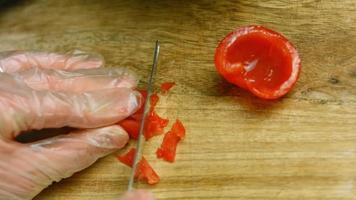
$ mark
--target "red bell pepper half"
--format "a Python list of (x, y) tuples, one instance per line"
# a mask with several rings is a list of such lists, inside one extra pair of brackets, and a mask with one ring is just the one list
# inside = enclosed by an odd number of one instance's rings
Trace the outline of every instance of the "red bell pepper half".
[(215, 63), (217, 71), (229, 82), (247, 90), (259, 97), (265, 99), (276, 99), (281, 97), (288, 93), (293, 87), (298, 79), (301, 68), (301, 61), (297, 50), (288, 39), (281, 34), (261, 26), (245, 26), (237, 29), (229, 34), (221, 41), (216, 49), (215, 58)]

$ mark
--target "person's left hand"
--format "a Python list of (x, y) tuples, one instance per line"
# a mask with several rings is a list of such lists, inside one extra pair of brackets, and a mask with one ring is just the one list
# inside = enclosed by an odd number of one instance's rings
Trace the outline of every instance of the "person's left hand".
[[(126, 70), (117, 68), (99, 68), (104, 65), (101, 57), (76, 52), (63, 55), (51, 53), (8, 52), (0, 55), (0, 200), (18, 200), (31, 199), (54, 181), (58, 181), (70, 176), (74, 173), (83, 169), (94, 163), (97, 159), (123, 147), (129, 139), (127, 134), (119, 125), (112, 125), (135, 112), (141, 103), (140, 94), (132, 89), (136, 87), (137, 81), (135, 76)], [(68, 134), (25, 144), (14, 141), (23, 131), (47, 128), (57, 128), (66, 126), (79, 128), (81, 129)]]

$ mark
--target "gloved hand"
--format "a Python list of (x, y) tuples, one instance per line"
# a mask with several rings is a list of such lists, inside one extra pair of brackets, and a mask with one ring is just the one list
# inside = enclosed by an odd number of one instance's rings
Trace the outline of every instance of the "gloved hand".
[[(137, 85), (137, 78), (129, 70), (114, 68), (101, 68), (104, 64), (103, 59), (98, 56), (75, 52), (63, 55), (52, 53), (7, 52), (0, 54), (0, 200), (15, 200), (31, 199), (42, 190), (53, 182), (70, 176), (94, 163), (97, 159), (123, 147), (127, 143), (129, 138), (126, 132), (119, 126), (113, 124), (125, 118), (136, 111), (141, 102), (140, 94), (132, 89)], [(80, 128), (80, 130), (67, 134), (26, 144), (16, 142), (15, 138), (24, 131), (36, 129), (65, 127), (64, 126)], [(138, 198), (143, 192), (136, 194), (127, 194)]]

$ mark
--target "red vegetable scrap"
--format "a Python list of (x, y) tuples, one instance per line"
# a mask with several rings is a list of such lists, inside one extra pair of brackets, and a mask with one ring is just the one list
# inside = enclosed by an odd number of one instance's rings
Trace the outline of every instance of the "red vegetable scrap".
[(169, 93), (168, 92), (175, 84), (175, 82), (165, 82), (161, 84), (160, 88), (162, 93), (167, 94), (165, 93)]
[[(156, 94), (152, 94), (150, 98), (150, 111), (148, 112), (153, 112), (155, 107), (157, 104), (159, 100), (159, 96)], [(144, 104), (142, 104), (140, 108), (137, 112), (130, 116), (130, 118), (135, 119), (133, 120), (141, 121), (143, 115), (144, 109), (143, 110)], [(145, 102), (145, 99), (144, 100)]]
[(153, 137), (158, 135), (162, 134), (164, 129), (168, 124), (169, 120), (167, 119), (161, 118), (155, 111), (151, 111), (146, 118), (144, 135), (146, 140), (148, 140)]
[(145, 158), (143, 156), (142, 159), (139, 161), (135, 175), (135, 178), (140, 181), (144, 181), (151, 185), (156, 184), (160, 181), (160, 177), (158, 175), (149, 164)]
[(157, 149), (156, 154), (158, 158), (162, 158), (167, 161), (170, 162), (174, 162), (175, 160), (176, 151), (177, 145), (185, 136), (185, 129), (183, 125), (180, 120), (177, 119), (175, 123), (173, 125), (170, 131), (168, 131), (165, 135), (162, 143), (160, 147)]
[(216, 50), (215, 55), (215, 63), (217, 71), (228, 81), (240, 87), (248, 90), (258, 97), (265, 99), (276, 99), (281, 97), (288, 93), (295, 84), (299, 76), (301, 67), (299, 55), (294, 46), (282, 35), (276, 32), (260, 26), (246, 26), (238, 29), (230, 33), (221, 41)]
[[(162, 158), (169, 162), (174, 162), (178, 143), (185, 137), (185, 129), (181, 121), (177, 119), (175, 123), (172, 125), (171, 130), (166, 133), (163, 139), (161, 146), (157, 149), (156, 154), (158, 158)], [(159, 100), (159, 96), (155, 93), (150, 96), (150, 109), (148, 114), (145, 120), (144, 135), (145, 139), (148, 140), (154, 136), (162, 134), (169, 121), (168, 119), (161, 118), (154, 110)], [(158, 175), (150, 165), (146, 159), (142, 156), (141, 160), (137, 164), (137, 168), (135, 172), (135, 180), (143, 181), (151, 185), (158, 183), (160, 181), (160, 177)], [(142, 104), (139, 110), (131, 116), (124, 120), (119, 123), (128, 133), (131, 139), (138, 139), (140, 126), (144, 110), (144, 104)], [(120, 162), (130, 167), (134, 166), (133, 165), (136, 153), (136, 149), (132, 148), (126, 153), (117, 157)], [(166, 82), (161, 85), (161, 91), (166, 93), (171, 88), (176, 84), (173, 82)], [(147, 96), (147, 92), (143, 90), (139, 90), (143, 97), (143, 102), (146, 102)]]
[[(150, 96), (150, 110), (148, 114), (145, 122), (144, 135), (146, 140), (148, 140), (154, 136), (159, 135), (163, 133), (163, 129), (168, 125), (168, 119), (164, 119), (159, 116), (154, 110), (159, 100), (159, 96), (155, 93)], [(136, 120), (139, 125), (142, 118), (144, 110), (142, 105), (140, 109), (134, 114), (130, 117), (132, 120)], [(144, 99), (145, 102), (147, 97), (147, 92), (142, 90), (140, 91)], [(136, 125), (137, 124), (130, 123), (129, 126), (135, 126), (135, 127), (130, 127), (129, 131), (130, 130), (136, 130)], [(137, 139), (138, 137), (133, 137), (133, 139)], [(138, 129), (137, 136), (138, 136), (139, 128)], [(134, 136), (137, 134), (133, 134)], [(129, 122), (124, 122), (127, 123)]]
[(120, 122), (119, 121), (119, 125), (129, 134), (130, 138), (137, 140), (139, 135), (140, 123), (140, 122), (134, 119), (126, 119)]
[(175, 133), (180, 139), (184, 139), (185, 135), (185, 128), (181, 121), (178, 118), (175, 123), (173, 125), (171, 129), (171, 131)]
[(151, 104), (150, 110), (153, 111), (155, 107), (159, 100), (159, 99), (158, 95), (154, 93), (154, 94), (151, 95), (150, 100), (150, 106)]
[(141, 113), (135, 112), (137, 113), (135, 113), (128, 118), (128, 119), (132, 119), (137, 121), (140, 122), (143, 116), (143, 112)]
[[(142, 156), (141, 160), (138, 163), (137, 168), (135, 174), (135, 179), (140, 181), (144, 181), (151, 185), (158, 183), (160, 179), (158, 175), (149, 164), (147, 160)], [(136, 149), (134, 148), (133, 148), (125, 154), (120, 156), (118, 156), (118, 160), (124, 164), (130, 167), (134, 166), (133, 165), (134, 159), (136, 153)]]
[(130, 167), (134, 166), (133, 165), (134, 159), (136, 153), (136, 149), (134, 148), (130, 149), (126, 154), (122, 155), (121, 155), (117, 157), (120, 162)]
[[(144, 135), (146, 139), (147, 140), (153, 137), (154, 136), (159, 135), (163, 133), (163, 129), (168, 125), (168, 120), (166, 119), (161, 118), (154, 110), (159, 100), (159, 96), (155, 93), (150, 96), (150, 110), (147, 116), (145, 123)], [(128, 118), (124, 120), (119, 123), (129, 134), (132, 139), (138, 139), (140, 123), (141, 122), (144, 110), (144, 104), (141, 104), (141, 108)], [(147, 92), (143, 90), (139, 90), (139, 91), (142, 95), (143, 99), (143, 102), (145, 102), (147, 97)]]

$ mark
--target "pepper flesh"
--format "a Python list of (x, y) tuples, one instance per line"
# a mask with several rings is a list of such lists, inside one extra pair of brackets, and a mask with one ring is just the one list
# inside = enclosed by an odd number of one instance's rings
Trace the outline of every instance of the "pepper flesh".
[(298, 52), (290, 42), (282, 35), (276, 32), (260, 26), (249, 26), (240, 28), (229, 34), (222, 40), (216, 50), (215, 57), (215, 64), (218, 71), (226, 80), (240, 87), (248, 90), (258, 97), (266, 99), (276, 99), (284, 95), (291, 90), (299, 76), (301, 66)]
[(168, 125), (169, 121), (168, 119), (161, 118), (155, 111), (151, 111), (153, 112), (150, 112), (146, 119), (144, 135), (146, 140), (148, 140), (153, 137), (159, 135), (163, 133), (164, 128)]
[(130, 119), (130, 118), (119, 122), (119, 125), (129, 134), (130, 138), (137, 140), (139, 135), (140, 123), (140, 122), (134, 119)]
[(161, 84), (160, 88), (162, 93), (167, 94), (165, 93), (169, 93), (168, 92), (175, 84), (175, 82), (165, 82)]
[[(159, 96), (155, 93), (150, 96), (150, 110), (146, 117), (145, 121), (144, 134), (146, 140), (148, 140), (153, 137), (159, 135), (163, 133), (163, 129), (168, 125), (169, 120), (167, 119), (161, 118), (154, 110), (159, 100)], [(138, 139), (140, 124), (141, 121), (143, 116), (144, 108), (143, 109), (144, 104), (142, 104), (139, 110), (132, 115), (128, 118), (118, 123), (128, 132), (128, 133), (132, 139)], [(142, 95), (143, 99), (143, 102), (145, 102), (147, 98), (147, 92), (143, 90), (139, 90), (139, 91)]]
[(117, 159), (122, 163), (130, 167), (134, 166), (133, 165), (134, 159), (136, 152), (136, 150), (137, 149), (133, 148), (131, 149), (125, 154), (118, 156)]
[(157, 149), (156, 154), (158, 158), (162, 158), (166, 161), (171, 162), (175, 162), (176, 150), (178, 144), (185, 136), (185, 129), (183, 125), (180, 120), (177, 119), (175, 123), (173, 125), (170, 131), (167, 132), (164, 137), (161, 146)]
[[(158, 183), (160, 180), (159, 176), (158, 175), (150, 165), (146, 159), (142, 156), (141, 160), (138, 162), (137, 167), (135, 174), (135, 179), (140, 181), (144, 181), (151, 185)], [(117, 157), (119, 161), (128, 166), (131, 167), (133, 166), (134, 158), (136, 153), (136, 149), (134, 148), (132, 148), (125, 154)]]

